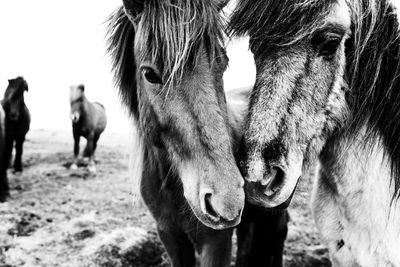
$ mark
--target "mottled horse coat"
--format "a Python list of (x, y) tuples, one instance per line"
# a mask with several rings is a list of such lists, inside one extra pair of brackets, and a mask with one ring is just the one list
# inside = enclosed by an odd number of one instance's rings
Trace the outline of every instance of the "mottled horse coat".
[[(110, 18), (109, 34), (109, 51), (112, 56), (116, 82), (123, 101), (128, 108), (137, 129), (139, 145), (134, 152), (138, 162), (137, 174), (134, 178), (137, 182), (143, 199), (156, 221), (159, 235), (167, 251), (173, 266), (195, 266), (195, 251), (199, 252), (201, 266), (230, 266), (233, 227), (240, 223), (245, 197), (243, 188), (244, 182), (236, 163), (235, 155), (241, 135), (241, 123), (244, 111), (235, 117), (233, 112), (228, 110), (224, 93), (222, 77), (228, 62), (223, 44), (223, 27), (220, 11), (224, 1), (180, 0), (165, 0), (161, 1), (145, 0), (125, 0), (123, 8), (116, 11)], [(281, 245), (276, 261), (282, 258), (282, 248), (286, 233), (286, 220), (279, 240), (270, 242)], [(239, 101), (247, 103), (247, 98)]]
[(94, 174), (96, 171), (94, 154), (97, 147), (97, 143), (102, 133), (105, 129), (107, 124), (107, 120), (104, 106), (102, 104), (95, 102), (93, 103), (89, 102), (85, 95), (84, 90), (85, 90), (84, 85), (70, 86), (70, 95), (71, 115), (74, 143), (74, 161), (70, 169), (77, 169), (79, 150), (80, 136), (86, 138), (87, 142), (85, 150), (83, 154), (84, 157), (89, 157), (89, 161), (88, 170)]
[(28, 91), (28, 85), (22, 76), (8, 81), (9, 83), (4, 95), (4, 97), (1, 103), (4, 109), (6, 117), (5, 118), (6, 140), (5, 151), (7, 164), (7, 168), (10, 163), (12, 155), (12, 151), (15, 143), (15, 156), (13, 168), (15, 172), (22, 172), (22, 163), (23, 145), (27, 132), (29, 131), (31, 118), (30, 113), (24, 101), (24, 95), (25, 91)]
[(250, 34), (250, 45), (257, 67), (256, 83), (252, 93), (241, 164), (248, 184), (247, 193), (252, 202), (267, 207), (273, 207), (286, 201), (293, 194), (299, 179), (319, 162), (319, 170), (314, 188), (312, 206), (315, 219), (322, 236), (329, 248), (333, 266), (400, 266), (400, 80), (400, 43), (398, 1), (384, 0), (328, 0), (324, 1), (284, 0), (239, 0), (231, 20), (231, 28), (236, 34)]

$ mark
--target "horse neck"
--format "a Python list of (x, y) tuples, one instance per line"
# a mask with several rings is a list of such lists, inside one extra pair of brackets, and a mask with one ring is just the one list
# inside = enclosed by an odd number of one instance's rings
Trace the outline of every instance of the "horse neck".
[(139, 183), (141, 193), (147, 205), (154, 205), (158, 200), (162, 202), (157, 204), (160, 207), (165, 205), (166, 200), (179, 204), (186, 203), (185, 199), (183, 197), (183, 189), (178, 176), (173, 166), (165, 148), (158, 148), (148, 142), (147, 144), (143, 143), (143, 154), (142, 169), (140, 175)]
[[(371, 208), (378, 206), (382, 208), (380, 212), (388, 218), (391, 212), (391, 208), (398, 209), (398, 216), (400, 216), (400, 208), (395, 205), (391, 205), (394, 192), (394, 186), (392, 182), (392, 174), (390, 162), (387, 157), (387, 154), (383, 145), (381, 137), (377, 136), (373, 138), (367, 136), (368, 127), (362, 127), (356, 137), (350, 136), (346, 133), (342, 133), (335, 136), (328, 141), (320, 155), (320, 160), (321, 166), (320, 173), (329, 180), (326, 181), (334, 194), (346, 206), (354, 205), (352, 202), (360, 201), (359, 205), (371, 205)], [(369, 140), (367, 144), (365, 140)]]
[(82, 118), (86, 119), (86, 114), (90, 113), (89, 112), (90, 106), (91, 105), (93, 104), (89, 102), (85, 95), (83, 95), (82, 98), (82, 115), (81, 113)]

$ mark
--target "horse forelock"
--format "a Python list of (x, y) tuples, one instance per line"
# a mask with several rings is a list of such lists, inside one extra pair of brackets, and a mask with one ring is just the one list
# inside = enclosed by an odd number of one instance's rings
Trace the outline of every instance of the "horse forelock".
[[(224, 22), (214, 1), (188, 0), (178, 0), (156, 1), (148, 0), (144, 9), (137, 19), (138, 27), (134, 26), (125, 13), (123, 6), (116, 10), (109, 18), (107, 31), (108, 41), (108, 47), (107, 51), (111, 56), (114, 75), (114, 81), (119, 91), (121, 99), (130, 111), (136, 121), (139, 113), (136, 79), (137, 69), (136, 63), (139, 58), (150, 60), (158, 64), (161, 69), (165, 87), (169, 88), (178, 83), (186, 71), (197, 64), (197, 60), (203, 52), (202, 47), (206, 48), (209, 55), (210, 60), (225, 56), (223, 45), (224, 31)], [(134, 48), (136, 44), (142, 51), (141, 55), (135, 55)]]
[(331, 11), (331, 8), (338, 0), (328, 0), (324, 1), (314, 0), (283, 0), (279, 1), (269, 0), (239, 0), (237, 5), (230, 19), (228, 26), (228, 32), (233, 35), (240, 35), (251, 34), (250, 46), (253, 53), (261, 56), (269, 52), (268, 47), (281, 46), (285, 46), (294, 43), (307, 37), (322, 26), (325, 19)]
[(72, 103), (76, 102), (81, 101), (84, 99), (85, 95), (83, 91), (81, 89), (80, 85), (76, 86), (71, 86), (70, 91), (70, 102)]
[(26, 81), (22, 76), (18, 76), (17, 78), (9, 80), (9, 84), (4, 94), (5, 99), (19, 98), (22, 97), (23, 99), (23, 94), (26, 89), (27, 91), (28, 86)]
[(193, 68), (204, 51), (202, 48), (206, 48), (210, 61), (221, 56), (224, 39), (224, 23), (215, 1), (191, 0), (167, 0), (165, 1), (147, 1), (138, 23), (136, 45), (142, 53), (137, 56), (143, 59), (149, 59), (160, 67), (162, 72), (162, 79), (166, 88), (179, 82), (186, 72)]

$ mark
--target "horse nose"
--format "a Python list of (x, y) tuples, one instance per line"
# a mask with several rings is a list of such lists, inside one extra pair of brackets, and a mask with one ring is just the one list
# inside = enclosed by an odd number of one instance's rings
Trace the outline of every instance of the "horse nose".
[(285, 179), (285, 173), (281, 167), (277, 166), (269, 166), (268, 169), (264, 174), (259, 182), (259, 184), (264, 194), (269, 197), (273, 197), (282, 187), (284, 185)]
[(273, 141), (268, 144), (264, 145), (261, 155), (262, 159), (263, 169), (262, 175), (260, 176), (258, 181), (263, 191), (266, 196), (271, 197), (280, 190), (283, 186), (286, 180), (285, 167), (286, 166), (285, 162), (282, 158), (283, 151), (288, 150), (278, 141)]
[(71, 114), (71, 119), (73, 122), (77, 122), (79, 118), (80, 117), (76, 114)]
[(212, 190), (203, 190), (200, 194), (201, 208), (203, 213), (212, 221), (216, 223), (232, 223), (236, 222), (239, 223), (241, 215), (244, 205), (244, 192), (243, 187), (237, 192), (221, 192), (217, 194)]
[(11, 112), (10, 115), (10, 119), (13, 120), (17, 120), (18, 118), (18, 113), (14, 112)]

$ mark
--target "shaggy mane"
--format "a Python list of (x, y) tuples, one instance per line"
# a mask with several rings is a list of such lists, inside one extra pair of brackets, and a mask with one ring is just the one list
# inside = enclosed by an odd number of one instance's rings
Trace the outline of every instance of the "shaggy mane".
[(18, 97), (22, 95), (22, 98), (25, 90), (28, 90), (28, 85), (26, 81), (22, 76), (18, 76), (17, 78), (9, 80), (9, 84), (4, 94), (5, 97), (9, 97), (11, 95)]
[[(222, 53), (224, 38), (224, 22), (214, 1), (192, 0), (167, 0), (163, 1), (149, 0), (145, 2), (143, 11), (138, 15), (136, 28), (131, 22), (122, 7), (117, 10), (110, 16), (107, 34), (108, 38), (108, 52), (112, 57), (114, 80), (120, 91), (121, 97), (136, 119), (138, 114), (138, 106), (136, 82), (136, 60), (150, 60), (160, 67), (164, 88), (170, 88), (181, 81), (183, 75), (197, 65), (198, 59), (203, 51), (202, 47), (206, 48), (211, 61)], [(134, 46), (143, 52), (139, 55), (135, 55)]]
[(228, 33), (236, 35), (242, 35), (249, 34), (251, 37), (250, 42), (250, 46), (253, 53), (262, 56), (272, 47), (289, 45), (303, 39), (311, 34), (322, 25), (324, 18), (329, 14), (332, 4), (336, 2), (335, 0), (281, 0), (277, 1), (271, 0), (239, 0), (237, 5), (230, 19), (228, 26)]
[(135, 30), (131, 22), (125, 13), (122, 6), (109, 16), (107, 34), (108, 38), (108, 45), (107, 52), (111, 55), (112, 63), (112, 69), (114, 73), (114, 82), (117, 88), (119, 89), (120, 97), (123, 102), (128, 108), (131, 115), (137, 120), (138, 118), (138, 101), (137, 94), (136, 73), (137, 71), (134, 50)]
[(138, 23), (138, 34), (135, 45), (144, 53), (138, 56), (144, 59), (150, 57), (151, 61), (156, 62), (158, 66), (162, 66), (162, 79), (166, 85), (170, 84), (172, 85), (180, 81), (185, 72), (197, 65), (197, 61), (202, 52), (202, 47), (206, 48), (209, 56), (210, 61), (219, 55), (224, 42), (223, 37), (223, 33), (224, 25), (217, 6), (214, 1), (194, 0), (165, 0), (163, 1), (154, 0), (147, 1)]
[[(351, 119), (349, 123), (348, 132), (351, 136), (355, 136), (363, 125), (368, 125), (370, 138), (381, 137), (387, 156), (391, 163), (392, 174), (395, 191), (393, 198), (399, 198), (400, 194), (400, 63), (400, 45), (399, 22), (393, 6), (389, 0), (346, 0), (351, 11), (352, 21), (352, 34), (346, 45), (347, 64), (346, 69), (346, 78), (350, 86), (350, 90), (347, 101), (351, 111)], [(270, 0), (239, 0), (228, 26), (229, 32), (234, 35), (251, 34), (250, 46), (254, 54), (259, 57), (263, 57), (271, 46), (280, 46), (289, 45), (307, 37), (319, 28), (337, 0), (284, 0), (280, 1)]]

